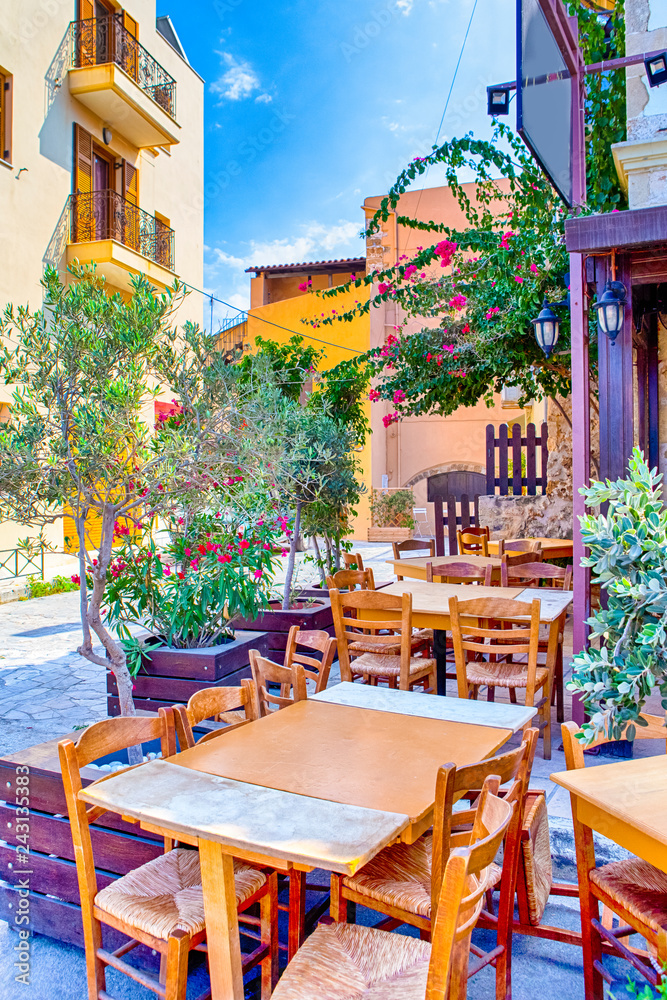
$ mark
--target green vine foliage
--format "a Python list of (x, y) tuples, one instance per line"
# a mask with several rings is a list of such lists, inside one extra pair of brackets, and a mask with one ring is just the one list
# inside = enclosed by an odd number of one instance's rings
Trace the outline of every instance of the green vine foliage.
[[(413, 160), (401, 173), (368, 226), (367, 235), (375, 234), (399, 207), (400, 198), (415, 180), (424, 179), (430, 167), (440, 165), (465, 218), (464, 227), (455, 228), (398, 214), (398, 225), (424, 232), (424, 244), (410, 260), (406, 256), (385, 269), (317, 294), (326, 300), (353, 286), (374, 285), (370, 299), (343, 315), (333, 313), (312, 323), (317, 326), (349, 320), (389, 300), (398, 303), (403, 319), (385, 344), (348, 364), (373, 377), (372, 399), (390, 400), (396, 408), (384, 422), (427, 413), (446, 415), (483, 399), (489, 404), (502, 386), (519, 386), (524, 400), (570, 393), (569, 310), (560, 309), (561, 334), (557, 352), (547, 359), (536, 342), (531, 321), (539, 312), (544, 298), (558, 303), (567, 297), (569, 264), (563, 235), (567, 211), (518, 135), (497, 120), (491, 141), (476, 139), (471, 133), (434, 147), (431, 155)], [(625, 137), (625, 88), (623, 71), (587, 76), (586, 128), (587, 134), (588, 212), (605, 212), (625, 207), (609, 144)], [(623, 18), (619, 13), (606, 20), (575, 4), (579, 18), (581, 45), (587, 63), (624, 54)], [(459, 175), (474, 177), (477, 195), (473, 201)]]
[(592, 639), (602, 639), (601, 649), (591, 648), (575, 656), (569, 690), (581, 694), (590, 719), (583, 727), (582, 741), (589, 742), (603, 734), (612, 739), (634, 739), (637, 725), (647, 725), (640, 717), (641, 709), (656, 686), (662, 694), (662, 706), (667, 710), (667, 512), (662, 499), (662, 476), (649, 468), (641, 451), (635, 447), (629, 467), (629, 476), (626, 480), (596, 482), (581, 490), (590, 509), (609, 503), (607, 514), (588, 514), (580, 518), (583, 541), (590, 554), (582, 562), (592, 570), (593, 578), (608, 594), (608, 606), (588, 620)]

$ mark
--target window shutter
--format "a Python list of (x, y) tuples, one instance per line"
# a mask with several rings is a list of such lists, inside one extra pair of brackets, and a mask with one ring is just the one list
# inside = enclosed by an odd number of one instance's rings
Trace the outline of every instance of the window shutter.
[(76, 122), (74, 128), (73, 187), (74, 196), (72, 218), (72, 234), (74, 242), (84, 242), (94, 240), (94, 210), (92, 194), (93, 184), (93, 144), (92, 135)]
[(123, 11), (123, 25), (130, 35), (138, 40), (138, 22), (130, 16), (127, 11)]
[(122, 185), (122, 193), (125, 200), (124, 211), (124, 224), (123, 243), (133, 249), (139, 250), (140, 234), (140, 226), (138, 206), (138, 185), (139, 177), (137, 169), (123, 158), (121, 171)]
[(6, 94), (5, 87), (6, 79), (4, 74), (0, 73), (0, 158), (6, 159), (8, 154), (5, 141), (6, 123)]
[(138, 206), (138, 170), (131, 164), (127, 160), (123, 159), (122, 164), (122, 191), (123, 197), (133, 205)]
[(92, 19), (94, 16), (93, 0), (79, 0), (78, 5), (78, 20)]

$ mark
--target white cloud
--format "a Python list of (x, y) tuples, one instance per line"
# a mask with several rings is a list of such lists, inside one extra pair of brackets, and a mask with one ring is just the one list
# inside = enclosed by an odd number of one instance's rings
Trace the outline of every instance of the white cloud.
[[(220, 77), (210, 85), (211, 92), (218, 95), (221, 103), (225, 100), (238, 101), (252, 97), (255, 92), (261, 89), (261, 82), (257, 73), (249, 62), (244, 60), (239, 61), (230, 52), (222, 52), (220, 55), (223, 66), (227, 67)], [(270, 95), (263, 93), (258, 95), (256, 100), (268, 103), (272, 100)]]
[(397, 0), (396, 4), (396, 8), (405, 16), (409, 16), (411, 12), (414, 5), (414, 0)]
[(262, 93), (255, 99), (256, 103), (269, 103), (273, 100), (272, 96), (266, 93)]
[(255, 265), (275, 265), (344, 257), (363, 256), (365, 252), (364, 243), (358, 238), (361, 228), (360, 223), (342, 219), (335, 224), (329, 225), (313, 221), (302, 225), (294, 236), (264, 241), (251, 241), (239, 248), (236, 255), (221, 247), (210, 246), (206, 255), (206, 273), (207, 287), (214, 288), (214, 294), (237, 308), (247, 310), (249, 306), (249, 275), (245, 274), (246, 268)]

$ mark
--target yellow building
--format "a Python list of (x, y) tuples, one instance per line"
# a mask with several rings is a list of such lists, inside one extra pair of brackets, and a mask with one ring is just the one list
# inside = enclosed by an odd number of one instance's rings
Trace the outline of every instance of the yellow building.
[[(10, 302), (40, 308), (42, 299), (40, 281), (47, 262), (65, 271), (72, 260), (96, 264), (111, 291), (129, 291), (133, 275), (144, 274), (160, 292), (177, 277), (201, 289), (203, 276), (203, 80), (190, 65), (169, 17), (156, 17), (156, 0), (126, 0), (126, 9), (111, 0), (7, 0), (0, 5), (0, 309)], [(8, 524), (0, 525), (0, 548), (11, 548), (29, 529)], [(201, 301), (193, 296), (182, 308), (178, 320), (201, 319)], [(55, 524), (51, 540), (62, 546), (62, 522)]]
[[(360, 277), (392, 265), (404, 254), (413, 255), (424, 235), (397, 223), (397, 215), (436, 221), (453, 227), (464, 225), (463, 215), (449, 187), (406, 192), (378, 235), (368, 238), (364, 258), (250, 268), (251, 284), (247, 331), (238, 325), (225, 333), (232, 343), (244, 334), (251, 346), (257, 335), (284, 343), (296, 331), (325, 351), (320, 370), (325, 370), (345, 359), (385, 344), (403, 318), (398, 306), (389, 300), (352, 321), (315, 328), (303, 323), (335, 309), (343, 313), (355, 303), (378, 293), (375, 285), (352, 289), (339, 297), (324, 300), (312, 293), (348, 281), (351, 272)], [(505, 391), (489, 409), (482, 401), (472, 407), (462, 407), (448, 417), (432, 416), (409, 417), (385, 427), (382, 418), (394, 409), (388, 402), (367, 403), (372, 433), (360, 457), (364, 481), (369, 490), (360, 505), (354, 533), (356, 538), (365, 538), (370, 524), (370, 488), (412, 488), (416, 507), (427, 509), (428, 525), (423, 527), (423, 533), (434, 533), (433, 508), (427, 502), (427, 478), (446, 472), (464, 471), (485, 472), (485, 431), (487, 424), (519, 423), (525, 428), (526, 420), (546, 420), (544, 407), (536, 406), (527, 411), (518, 407), (515, 392)], [(380, 206), (381, 197), (366, 198), (363, 208), (366, 223)], [(412, 320), (406, 330), (420, 329), (423, 321)], [(465, 185), (469, 197), (474, 200), (474, 185)], [(320, 345), (315, 338), (329, 342)]]

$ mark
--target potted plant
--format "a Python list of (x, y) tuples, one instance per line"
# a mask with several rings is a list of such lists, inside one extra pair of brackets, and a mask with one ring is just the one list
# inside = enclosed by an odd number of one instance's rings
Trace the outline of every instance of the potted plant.
[(373, 489), (371, 495), (371, 515), (372, 525), (368, 530), (368, 541), (401, 541), (411, 538), (415, 523), (413, 515), (414, 501), (412, 490), (403, 488), (399, 489)]
[(591, 509), (608, 503), (607, 515), (591, 513), (580, 518), (582, 536), (589, 553), (582, 563), (591, 568), (595, 580), (607, 594), (607, 608), (598, 610), (589, 621), (592, 640), (600, 639), (600, 649), (592, 647), (577, 654), (573, 662), (573, 677), (567, 689), (582, 696), (589, 719), (583, 726), (583, 742), (589, 742), (604, 733), (608, 738), (633, 740), (638, 726), (646, 725), (640, 716), (644, 704), (656, 687), (661, 691), (663, 708), (667, 709), (667, 513), (662, 500), (662, 475), (649, 468), (641, 451), (635, 447), (629, 466), (628, 479), (594, 483), (580, 490)]
[[(269, 601), (268, 588), (275, 566), (276, 522), (265, 518), (242, 522), (231, 517), (235, 510), (227, 504), (223, 512), (192, 514), (184, 509), (171, 515), (166, 532), (149, 529), (137, 533), (122, 525), (115, 525), (123, 544), (115, 550), (102, 605), (104, 623), (120, 637), (134, 681), (134, 701), (139, 707), (155, 711), (159, 706), (185, 701), (198, 689), (219, 684), (234, 685), (250, 674), (248, 650), (255, 648), (267, 656), (269, 638), (260, 632), (236, 631), (238, 618), (255, 618)], [(118, 714), (120, 706), (114, 672), (108, 671), (107, 680), (109, 714)], [(144, 632), (139, 640), (135, 634), (138, 623)], [(156, 542), (164, 535), (160, 549)]]

